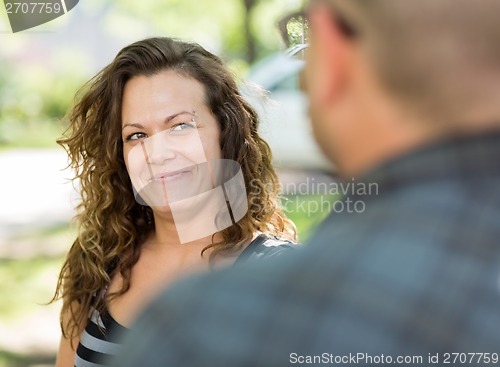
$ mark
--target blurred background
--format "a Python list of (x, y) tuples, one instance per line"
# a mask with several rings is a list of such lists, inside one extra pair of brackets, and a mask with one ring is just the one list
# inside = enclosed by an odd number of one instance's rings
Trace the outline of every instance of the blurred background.
[[(325, 196), (307, 188), (311, 185), (333, 182), (332, 170), (321, 156), (311, 138), (307, 115), (307, 102), (298, 87), (298, 75), (304, 61), (299, 57), (303, 49), (289, 49), (281, 39), (278, 29), (278, 19), (303, 6), (303, 0), (150, 0), (146, 1), (122, 0), (82, 0), (73, 10), (49, 23), (18, 33), (12, 33), (4, 5), (0, 3), (0, 367), (35, 366), (53, 366), (59, 337), (58, 303), (47, 305), (54, 292), (59, 269), (77, 231), (71, 221), (74, 206), (78, 199), (71, 182), (72, 172), (66, 169), (66, 153), (54, 142), (65, 130), (64, 116), (79, 87), (110, 61), (122, 47), (137, 40), (151, 36), (166, 35), (197, 42), (223, 58), (239, 80), (243, 92), (262, 116), (261, 134), (270, 142), (283, 186), (283, 201), (285, 209), (298, 226), (300, 239), (305, 242), (313, 229), (328, 213), (317, 206), (305, 205), (325, 200)], [(334, 196), (326, 195), (327, 200), (335, 200)]]

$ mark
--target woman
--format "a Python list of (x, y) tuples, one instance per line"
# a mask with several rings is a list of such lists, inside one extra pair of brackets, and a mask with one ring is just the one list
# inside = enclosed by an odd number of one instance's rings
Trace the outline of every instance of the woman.
[(271, 164), (269, 147), (257, 134), (258, 116), (241, 96), (234, 80), (219, 58), (197, 45), (166, 38), (153, 38), (137, 42), (123, 49), (109, 65), (90, 81), (83, 95), (70, 114), (69, 135), (58, 142), (66, 148), (80, 185), (82, 198), (78, 213), (79, 232), (60, 273), (55, 299), (62, 298), (61, 323), (63, 333), (56, 366), (104, 364), (107, 356), (116, 353), (119, 346), (116, 335), (125, 332), (141, 308), (162, 288), (188, 273), (232, 264), (253, 257), (270, 257), (289, 249), (296, 236), (295, 227), (280, 209), (277, 176)]

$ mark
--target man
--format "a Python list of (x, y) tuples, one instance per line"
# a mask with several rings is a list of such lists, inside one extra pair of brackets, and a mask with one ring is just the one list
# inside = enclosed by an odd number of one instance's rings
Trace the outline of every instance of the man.
[(311, 41), (305, 75), (315, 136), (327, 157), (335, 163), (346, 182), (377, 183), (377, 192), (348, 192), (343, 202), (363, 201), (363, 210), (331, 214), (303, 250), (286, 258), (235, 268), (184, 281), (160, 296), (136, 323), (115, 366), (258, 366), (378, 364), (435, 365), (449, 364), (474, 365), (497, 363), (500, 350), (500, 276), (500, 21), (500, 0), (325, 0), (312, 3), (308, 13)]

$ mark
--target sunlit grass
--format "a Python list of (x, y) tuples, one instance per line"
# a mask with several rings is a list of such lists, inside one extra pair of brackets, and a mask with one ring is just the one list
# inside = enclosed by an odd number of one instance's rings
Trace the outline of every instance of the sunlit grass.
[(68, 225), (60, 225), (44, 228), (31, 232), (20, 234), (3, 244), (7, 249), (5, 257), (0, 257), (0, 323), (12, 320), (39, 309), (50, 301), (54, 293), (58, 273), (62, 265), (65, 253), (69, 247), (75, 234), (74, 229)]
[(37, 258), (0, 260), (0, 295), (0, 320), (6, 321), (23, 315), (49, 302), (55, 286), (55, 281), (58, 271), (62, 264), (62, 258), (44, 257), (35, 257)]
[[(57, 314), (60, 304), (47, 305), (53, 296), (59, 271), (62, 265), (64, 254), (70, 244), (70, 239), (74, 234), (68, 225), (58, 225), (51, 227), (24, 233), (9, 239), (4, 243), (0, 260), (0, 331), (4, 333), (0, 338), (5, 345), (0, 345), (0, 367), (42, 367), (54, 365), (54, 355), (56, 344), (51, 341), (58, 337)], [(53, 348), (37, 347), (40, 340), (51, 340), (43, 345), (53, 345)], [(37, 335), (35, 341), (30, 339), (22, 340), (28, 335)], [(18, 350), (23, 344), (26, 346)], [(12, 344), (14, 349), (9, 349)]]
[(329, 213), (329, 205), (327, 204), (336, 200), (336, 196), (330, 195), (290, 195), (284, 197), (282, 201), (285, 212), (287, 215), (296, 225), (299, 237), (299, 241), (302, 243), (306, 242), (310, 237), (314, 230), (326, 217)]
[(54, 366), (55, 359), (53, 354), (36, 353), (28, 355), (23, 355), (6, 351), (0, 351), (0, 367), (50, 367)]

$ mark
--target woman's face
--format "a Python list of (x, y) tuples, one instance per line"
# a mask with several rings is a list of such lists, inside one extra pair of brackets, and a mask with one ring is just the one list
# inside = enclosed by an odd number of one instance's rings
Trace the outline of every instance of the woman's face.
[(222, 155), (219, 142), (220, 126), (205, 103), (205, 91), (203, 85), (194, 79), (182, 76), (170, 69), (151, 76), (138, 76), (129, 80), (124, 87), (122, 107), (122, 134), (124, 158), (127, 170), (135, 190), (146, 204), (152, 207), (167, 207), (174, 202), (194, 196), (209, 189), (213, 182), (210, 176), (210, 162), (221, 159)]

